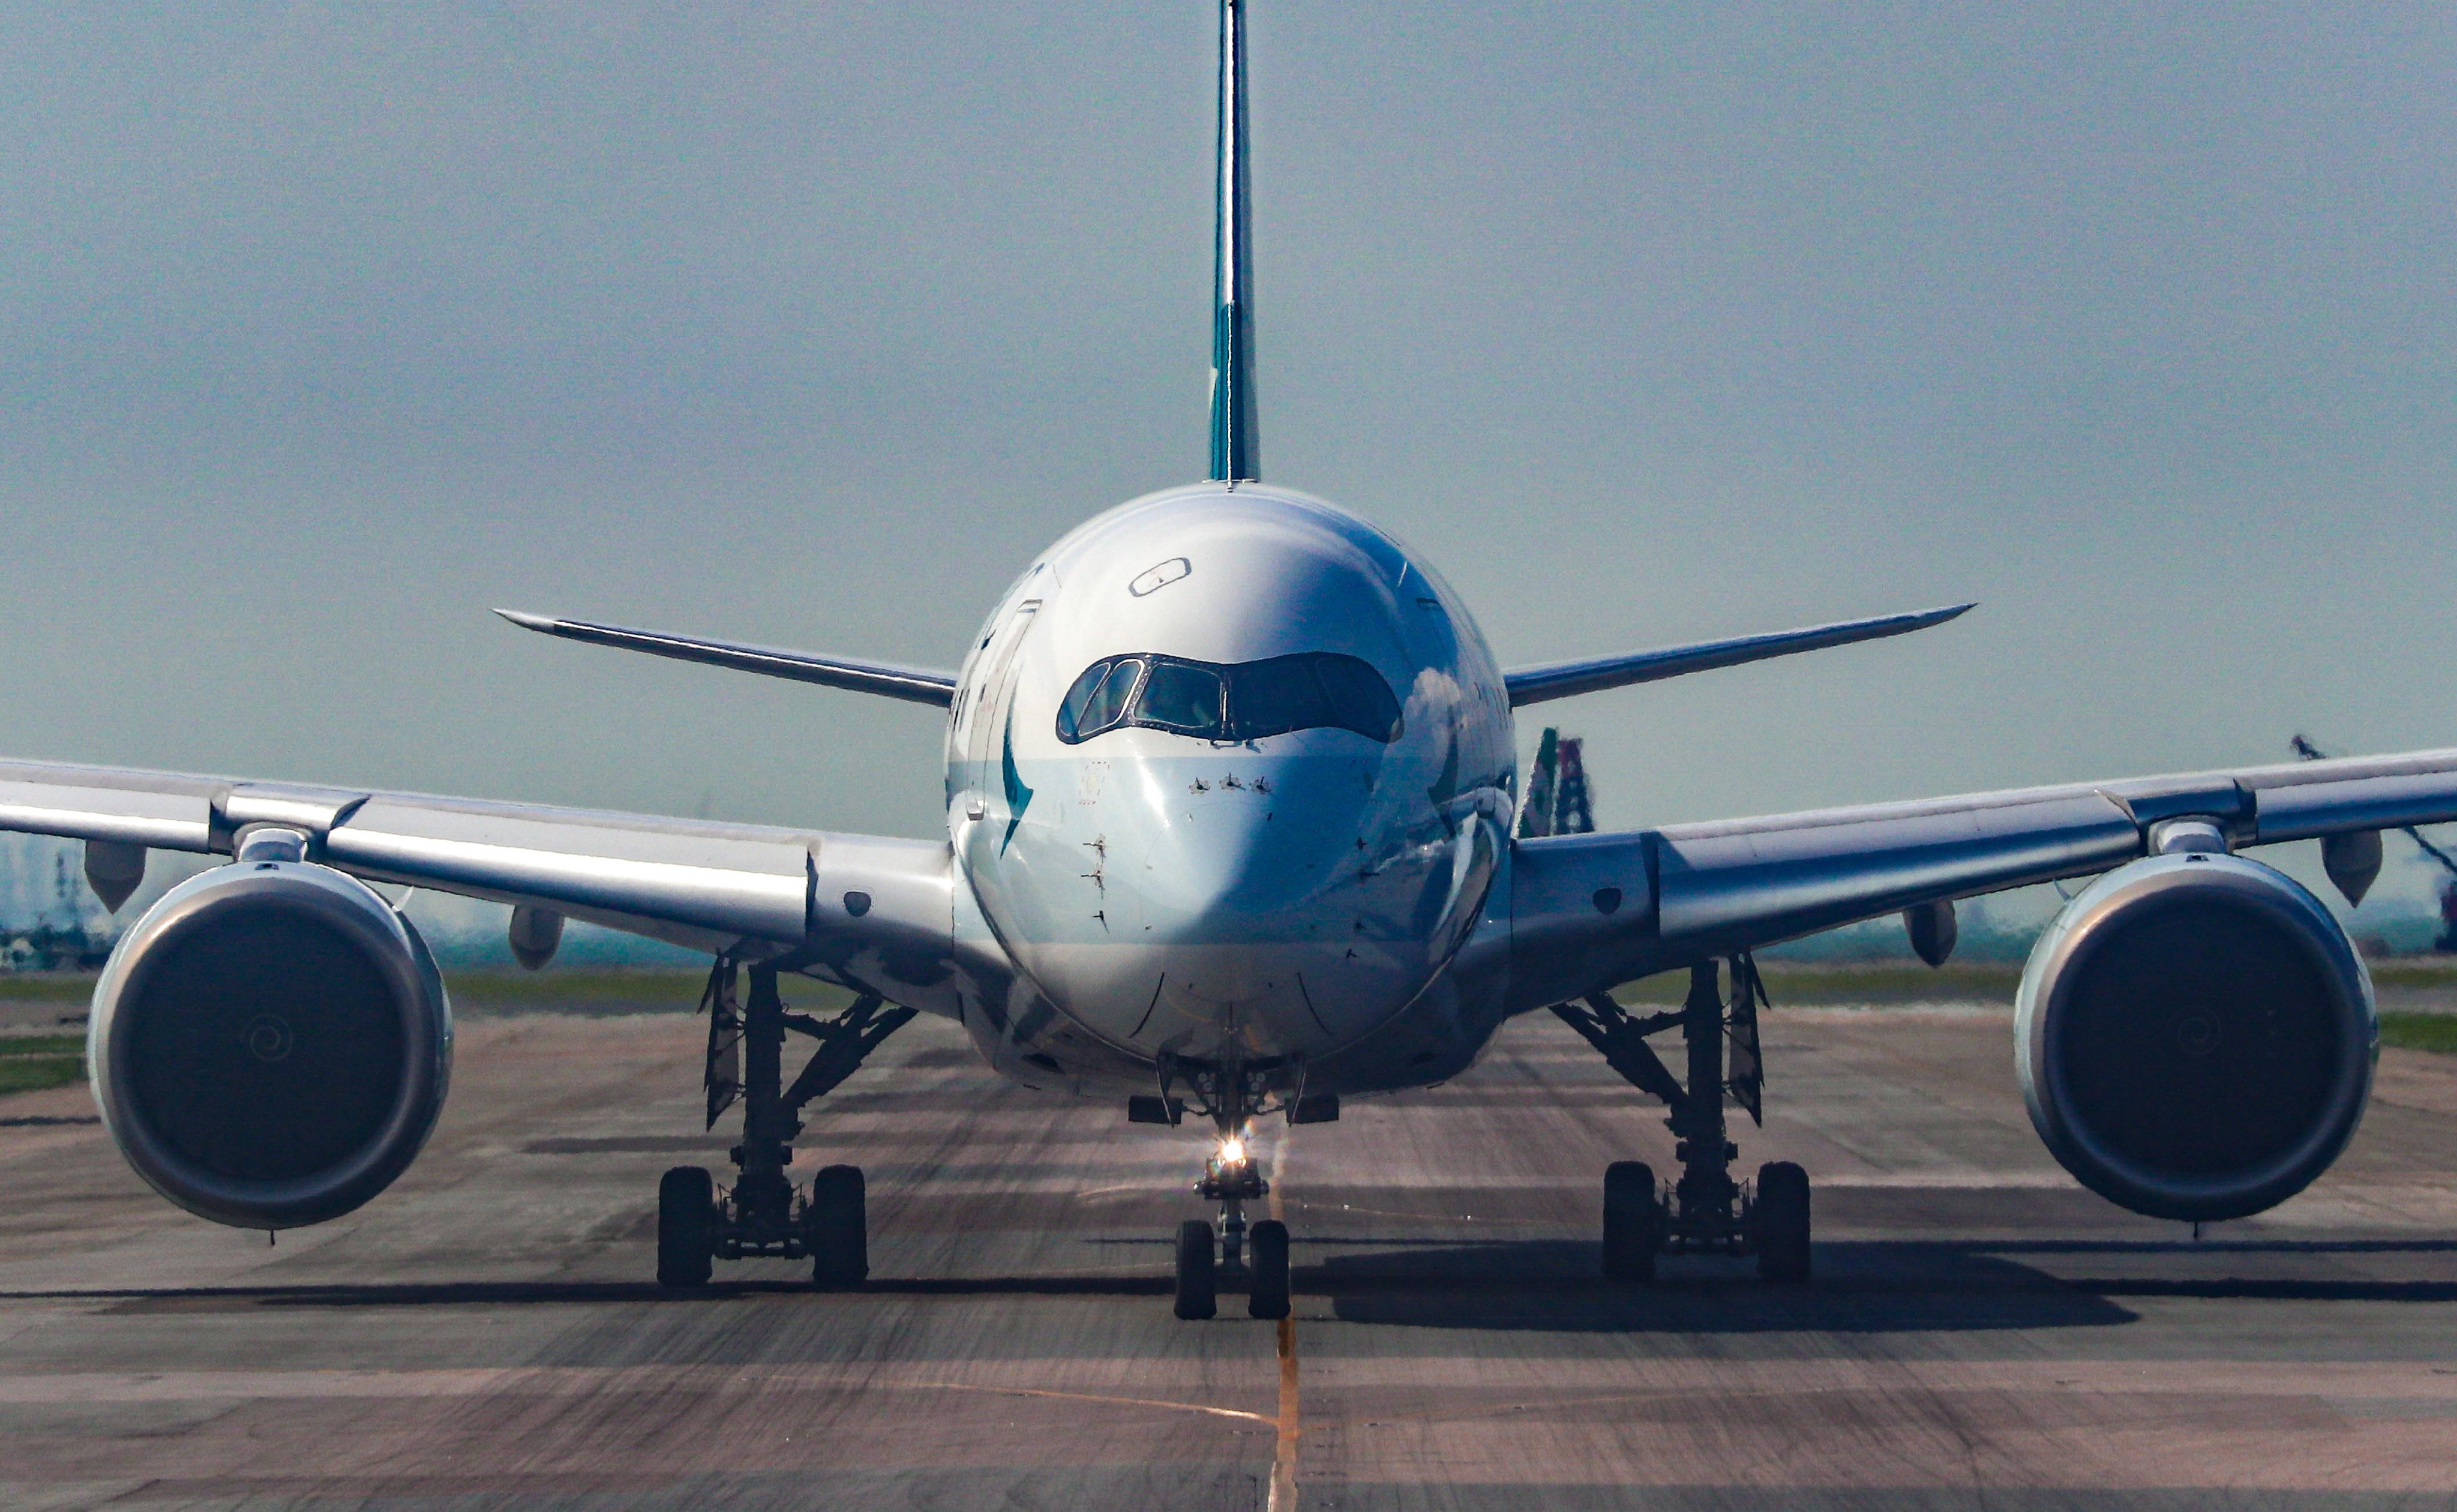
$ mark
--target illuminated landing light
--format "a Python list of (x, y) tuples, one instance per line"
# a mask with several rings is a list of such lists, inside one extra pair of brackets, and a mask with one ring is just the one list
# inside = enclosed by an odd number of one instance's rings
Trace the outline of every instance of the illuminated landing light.
[(1246, 1154), (1245, 1147), (1241, 1137), (1231, 1136), (1222, 1142), (1218, 1158), (1223, 1165), (1234, 1166), (1243, 1162)]

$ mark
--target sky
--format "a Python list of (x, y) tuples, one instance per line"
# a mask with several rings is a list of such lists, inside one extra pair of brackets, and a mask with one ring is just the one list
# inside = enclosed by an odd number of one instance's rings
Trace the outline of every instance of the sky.
[[(1104, 507), (1201, 475), (1206, 454), (1214, 10), (1205, 3), (439, 6), (11, 6), (0, 66), (1, 754), (927, 835), (940, 824), (936, 711), (546, 640), (494, 619), (499, 605), (944, 667), (1032, 553)], [(1976, 599), (1972, 615), (1918, 635), (1530, 710), (1584, 737), (1605, 827), (2285, 758), (2295, 730), (2351, 752), (2457, 744), (2457, 12), (2444, 6), (1500, 6), (1253, 0), (1250, 14), (1263, 475), (1351, 507), (1411, 543), (1466, 595), (1505, 666)]]

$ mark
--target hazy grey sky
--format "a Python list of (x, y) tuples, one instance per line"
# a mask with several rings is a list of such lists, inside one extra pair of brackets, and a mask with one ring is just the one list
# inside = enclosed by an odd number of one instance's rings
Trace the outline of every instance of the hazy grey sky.
[[(493, 620), (495, 603), (951, 666), (993, 593), (1050, 538), (1109, 503), (1200, 474), (1205, 451), (1213, 10), (1206, 0), (1058, 5), (11, 7), (0, 68), (0, 519), (6, 527), (0, 752), (921, 833), (937, 825), (939, 724), (929, 711), (547, 641)], [(1254, 0), (1251, 22), (1265, 475), (1347, 503), (1410, 539), (1468, 594), (1505, 664), (1978, 598), (1980, 611), (1923, 636), (1550, 706), (1589, 746), (1607, 825), (2282, 757), (2296, 727), (2355, 750), (2456, 743), (2457, 12), (2445, 6), (1521, 7)]]

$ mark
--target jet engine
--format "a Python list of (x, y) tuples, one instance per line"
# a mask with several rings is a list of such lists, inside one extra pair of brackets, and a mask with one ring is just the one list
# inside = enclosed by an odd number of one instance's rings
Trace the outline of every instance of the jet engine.
[(97, 983), (90, 1024), (89, 1070), (105, 1124), (132, 1167), (162, 1195), (197, 1215), (236, 1227), (276, 1229), (316, 1223), (350, 1212), (384, 1190), (415, 1158), (434, 1125), (446, 1090), (451, 1045), (449, 1005), (430, 952), (410, 923), (360, 880), (299, 859), (301, 838), (287, 833), (243, 846), (237, 861), (189, 880), (167, 894), (120, 941)]
[(2377, 1023), (2371, 981), (2344, 932), (2312, 893), (2270, 867), (2219, 851), (2196, 851), (2139, 860), (2102, 877), (2075, 898), (2033, 950), (2017, 997), (2017, 1070), (2034, 1125), (2056, 1159), (2084, 1185), (2134, 1212), (2173, 1220), (2212, 1221), (2259, 1213), (2301, 1191), (2330, 1166), (2353, 1134), (2366, 1105), (2376, 1053)]

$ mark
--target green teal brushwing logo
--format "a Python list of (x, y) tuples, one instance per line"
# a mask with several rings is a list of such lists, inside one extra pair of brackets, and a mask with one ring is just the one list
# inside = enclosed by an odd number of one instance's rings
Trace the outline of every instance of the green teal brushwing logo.
[(1012, 737), (1013, 710), (1011, 706), (1003, 735), (1001, 756), (1003, 792), (1009, 814), (1009, 820), (1000, 849), (1003, 855), (1033, 797), (1033, 791), (1022, 782), (1015, 761)]

